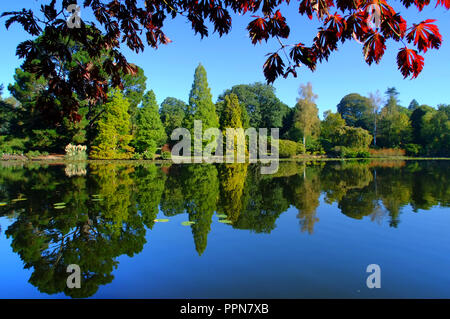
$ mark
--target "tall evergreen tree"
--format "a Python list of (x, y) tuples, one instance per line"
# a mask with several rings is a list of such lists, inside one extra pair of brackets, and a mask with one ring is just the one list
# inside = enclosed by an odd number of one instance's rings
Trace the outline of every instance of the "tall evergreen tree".
[(223, 120), (222, 127), (223, 129), (227, 128), (243, 128), (242, 119), (241, 108), (239, 104), (238, 97), (232, 93), (224, 97), (225, 103), (223, 113)]
[(216, 112), (215, 105), (212, 101), (212, 97), (209, 86), (208, 86), (206, 70), (200, 63), (195, 71), (193, 85), (189, 97), (189, 104), (187, 108), (184, 124), (186, 128), (191, 129), (193, 128), (194, 120), (202, 120), (203, 130), (213, 127), (219, 127), (219, 121)]
[(151, 144), (155, 143), (158, 147), (164, 144), (167, 140), (167, 136), (162, 122), (159, 115), (159, 109), (154, 92), (150, 89), (143, 97), (142, 107), (138, 110), (136, 120), (136, 133), (134, 141), (137, 152), (145, 152)]
[(120, 90), (114, 90), (110, 99), (104, 106), (105, 110), (104, 112), (98, 121), (98, 135), (94, 140), (90, 155), (92, 158), (99, 159), (123, 159), (130, 158), (134, 149), (128, 144), (132, 141), (130, 115), (128, 114), (129, 102), (123, 95)]

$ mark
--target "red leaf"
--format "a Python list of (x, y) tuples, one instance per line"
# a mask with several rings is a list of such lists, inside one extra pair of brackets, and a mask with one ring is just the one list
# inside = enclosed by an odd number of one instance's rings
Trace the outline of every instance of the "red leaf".
[(263, 67), (263, 71), (268, 83), (273, 83), (274, 81), (279, 75), (284, 74), (283, 69), (284, 71), (284, 63), (280, 56), (276, 53), (272, 53), (266, 61)]
[(365, 42), (363, 51), (364, 51), (365, 58), (366, 62), (370, 65), (375, 61), (378, 64), (384, 54), (386, 47), (385, 42), (385, 38), (377, 32), (378, 33), (375, 33)]
[(420, 74), (423, 69), (424, 65), (424, 58), (418, 54), (416, 50), (409, 49), (407, 47), (400, 49), (397, 57), (397, 61), (398, 67), (405, 79), (406, 78), (411, 75), (415, 79)]
[(420, 52), (421, 51), (426, 52), (429, 48), (433, 48), (438, 49), (442, 42), (442, 37), (437, 26), (431, 23), (437, 20), (428, 19), (418, 24), (414, 24), (414, 26), (412, 30), (407, 36), (408, 41), (410, 42), (414, 41), (414, 45), (417, 45)]

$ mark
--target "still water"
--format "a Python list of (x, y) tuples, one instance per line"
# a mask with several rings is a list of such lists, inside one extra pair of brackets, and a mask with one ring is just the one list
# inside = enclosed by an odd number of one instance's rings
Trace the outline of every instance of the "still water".
[[(261, 175), (257, 165), (176, 165), (168, 166), (122, 163), (41, 165), (37, 164), (20, 165), (9, 163), (0, 164), (0, 298), (62, 298), (81, 297), (104, 298), (419, 298), (450, 298), (450, 161), (348, 161), (307, 163), (283, 162), (275, 175)], [(79, 265), (82, 273), (80, 290), (66, 288), (67, 268), (70, 263)], [(366, 284), (368, 264), (378, 264), (381, 269), (381, 288), (369, 289)]]

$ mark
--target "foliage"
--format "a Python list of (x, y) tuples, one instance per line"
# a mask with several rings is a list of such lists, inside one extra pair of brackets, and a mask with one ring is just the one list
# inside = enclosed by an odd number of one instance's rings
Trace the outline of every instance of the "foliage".
[(132, 139), (130, 116), (128, 113), (129, 102), (118, 89), (112, 95), (110, 100), (105, 106), (105, 111), (98, 122), (98, 134), (94, 141), (91, 149), (90, 156), (95, 159), (124, 159), (131, 158), (134, 149), (129, 144)]
[(421, 146), (417, 144), (409, 143), (411, 144), (406, 144), (405, 147), (406, 154), (410, 156), (416, 156), (420, 154), (421, 152)]
[(283, 121), (289, 111), (289, 107), (280, 101), (275, 94), (275, 87), (258, 82), (247, 85), (245, 84), (237, 85), (227, 90), (219, 96), (217, 106), (218, 106), (217, 111), (221, 119), (221, 125), (223, 116), (222, 113), (224, 105), (224, 100), (226, 96), (232, 93), (237, 96), (241, 107), (241, 116), (242, 126), (245, 130), (249, 127), (260, 128), (281, 128), (283, 125)]
[(146, 160), (152, 160), (154, 159), (156, 155), (157, 147), (156, 143), (154, 140), (150, 140), (147, 146), (147, 148), (142, 154), (143, 158)]
[(297, 153), (298, 155), (297, 147), (298, 149), (298, 143), (288, 140), (279, 140), (279, 156), (282, 158), (287, 158), (295, 156)]
[[(66, 0), (60, 2), (52, 1), (41, 6), (42, 15), (30, 9), (2, 13), (2, 17), (7, 17), (5, 24), (8, 29), (13, 23), (19, 23), (30, 36), (39, 36), (43, 39), (38, 48), (32, 41), (24, 41), (17, 46), (17, 55), (25, 60), (24, 64), (27, 71), (39, 72), (45, 79), (52, 79), (52, 84), (46, 90), (48, 96), (59, 96), (67, 101), (67, 111), (75, 119), (79, 101), (72, 93), (80, 96), (89, 91), (94, 103), (107, 99), (107, 88), (103, 85), (106, 77), (95, 63), (102, 58), (102, 50), (109, 49), (109, 53), (103, 62), (106, 75), (111, 78), (114, 87), (121, 85), (120, 74), (137, 73), (137, 69), (118, 51), (122, 43), (136, 53), (145, 50), (144, 41), (153, 48), (169, 43), (170, 39), (163, 33), (166, 17), (174, 18), (179, 15), (187, 19), (195, 33), (199, 33), (202, 38), (209, 35), (208, 22), (220, 36), (230, 32), (232, 24), (231, 13), (243, 15), (247, 13), (252, 19), (247, 26), (248, 34), (253, 44), (272, 38), (277, 38), (282, 49), (291, 48), (284, 61), (278, 50), (270, 54), (263, 66), (264, 76), (270, 84), (279, 76), (297, 75), (296, 68), (304, 64), (314, 72), (318, 63), (328, 59), (341, 42), (356, 41), (363, 43), (364, 58), (369, 65), (380, 62), (390, 40), (401, 44), (397, 57), (397, 66), (404, 77), (418, 77), (424, 66), (424, 57), (419, 54), (430, 49), (439, 49), (443, 38), (431, 18), (418, 23), (409, 23), (392, 7), (385, 1), (380, 6), (381, 18), (379, 31), (367, 26), (370, 2), (353, 2), (348, 0), (323, 2), (319, 6), (315, 2), (305, 1), (300, 3), (298, 13), (311, 19), (316, 14), (318, 21), (317, 28), (310, 46), (299, 43), (284, 44), (281, 40), (289, 38), (290, 29), (281, 11), (286, 1), (265, 1), (247, 0), (192, 3), (188, 1), (158, 1), (151, 3), (133, 1), (127, 5), (116, 0), (84, 1), (84, 7), (94, 11), (95, 21), (88, 23), (81, 19), (80, 28), (69, 28), (65, 22), (65, 10), (70, 2)], [(75, 61), (73, 52), (68, 51), (65, 45), (55, 45), (55, 41), (63, 33), (91, 55), (90, 63), (74, 63), (70, 73), (84, 76), (67, 77), (64, 73), (54, 72), (58, 67), (58, 61)], [(425, 0), (403, 1), (401, 5), (407, 8), (413, 5), (420, 11), (431, 3)], [(436, 5), (450, 9), (449, 1), (439, 0)], [(331, 8), (336, 8), (336, 12), (330, 13)], [(37, 60), (39, 53), (43, 53), (41, 58)]]
[(345, 121), (348, 126), (359, 127), (369, 129), (371, 122), (369, 119), (372, 110), (371, 101), (367, 98), (356, 93), (345, 95), (337, 106), (337, 111), (342, 117)]
[[(293, 128), (302, 138), (303, 144), (307, 145), (306, 144), (306, 138), (310, 136), (318, 136), (320, 129), (320, 120), (318, 116), (318, 109), (314, 101), (318, 97), (313, 92), (311, 83), (307, 83), (306, 85), (301, 85), (299, 92), (300, 96), (295, 107), (294, 119)], [(298, 140), (300, 136), (292, 136), (294, 140)]]
[(162, 159), (166, 160), (171, 159), (171, 152), (167, 151), (163, 151), (161, 154)]
[(369, 151), (371, 157), (396, 157), (405, 156), (406, 153), (405, 150), (401, 149), (387, 148), (384, 148), (380, 149), (372, 149)]
[(159, 109), (154, 92), (151, 90), (144, 95), (142, 107), (137, 110), (136, 125), (137, 127), (136, 134), (133, 140), (133, 144), (138, 152), (143, 152), (149, 148), (150, 143), (155, 142), (158, 148), (163, 145), (167, 140), (167, 136), (159, 115)]
[(206, 70), (200, 63), (195, 70), (194, 79), (189, 97), (189, 104), (187, 107), (186, 114), (184, 120), (184, 128), (193, 129), (194, 124), (194, 120), (198, 120), (202, 121), (202, 125), (203, 131), (209, 128), (215, 128), (219, 127), (219, 120), (216, 112), (214, 103), (212, 101), (212, 97), (209, 86), (208, 86)]
[(183, 122), (185, 115), (185, 111), (187, 107), (186, 103), (182, 101), (172, 97), (168, 97), (162, 102), (160, 110), (160, 117), (167, 134), (169, 137), (176, 128), (182, 127)]
[(65, 154), (66, 159), (71, 160), (86, 160), (87, 156), (86, 151), (87, 151), (87, 147), (83, 145), (76, 145), (68, 144), (65, 149), (66, 155)]
[(305, 147), (305, 145), (300, 141), (299, 140), (296, 144), (296, 154), (304, 154), (306, 150)]

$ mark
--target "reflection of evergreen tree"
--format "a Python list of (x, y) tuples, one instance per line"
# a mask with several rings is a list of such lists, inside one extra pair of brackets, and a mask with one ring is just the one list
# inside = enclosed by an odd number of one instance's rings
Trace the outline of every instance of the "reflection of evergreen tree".
[(185, 201), (185, 206), (186, 210), (189, 215), (189, 220), (196, 223), (191, 226), (197, 252), (201, 256), (207, 245), (207, 237), (211, 227), (213, 213), (216, 209), (216, 205), (219, 197), (219, 182), (217, 176), (217, 170), (215, 166), (211, 165), (192, 165), (183, 167), (181, 177)]
[(184, 213), (185, 209), (185, 203), (184, 194), (181, 176), (182, 169), (182, 165), (171, 165), (168, 176), (165, 183), (165, 187), (162, 196), (160, 204), (161, 211), (165, 214), (164, 215), (169, 217)]
[(229, 216), (226, 218), (234, 222), (238, 219), (243, 207), (243, 203), (242, 199), (247, 172), (247, 168), (248, 164), (223, 164), (218, 167), (220, 186), (220, 197), (218, 211), (221, 214)]
[(166, 175), (162, 172), (161, 168), (153, 164), (141, 166), (136, 169), (136, 173), (134, 176), (137, 187), (138, 207), (142, 215), (144, 223), (147, 227), (152, 228), (155, 220), (159, 211), (158, 207), (161, 200), (162, 192), (163, 194)]
[(286, 211), (289, 207), (289, 203), (284, 195), (282, 179), (273, 178), (268, 175), (261, 177), (258, 166), (250, 166), (248, 170), (242, 197), (243, 205), (243, 209), (237, 220), (233, 225), (234, 228), (241, 229), (248, 229), (260, 234), (260, 232), (269, 233), (275, 228), (275, 223), (280, 214)]

